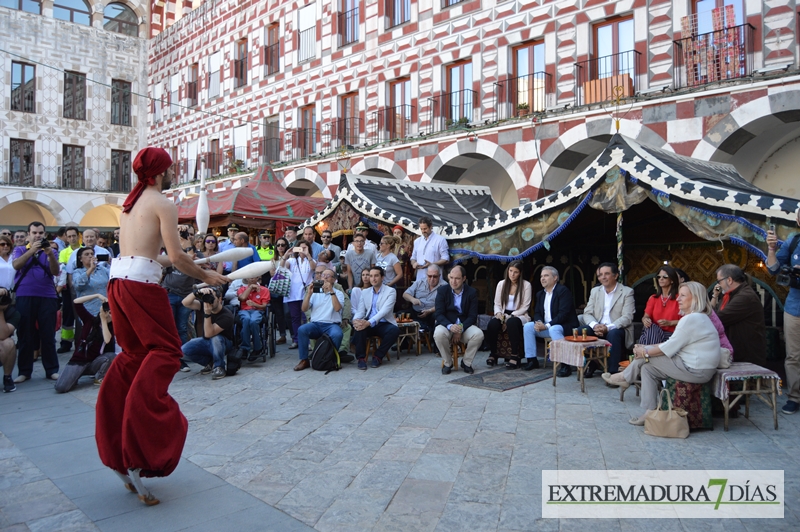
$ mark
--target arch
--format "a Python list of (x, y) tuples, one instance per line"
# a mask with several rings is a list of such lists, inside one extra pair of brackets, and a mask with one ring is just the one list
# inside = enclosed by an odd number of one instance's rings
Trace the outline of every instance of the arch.
[(482, 155), (486, 158), (491, 159), (503, 167), (517, 189), (524, 187), (527, 183), (524, 173), (515, 160), (507, 151), (495, 143), (481, 139), (462, 140), (450, 145), (438, 154), (426, 169), (420, 180), (422, 182), (431, 182), (438, 171), (449, 162), (460, 156), (467, 156)]
[(373, 156), (365, 158), (354, 165), (351, 169), (352, 173), (358, 175), (371, 175), (379, 177), (392, 177), (398, 180), (409, 180), (405, 171), (395, 162), (385, 157), (377, 156)]
[(67, 21), (88, 26), (91, 26), (91, 19), (93, 11), (92, 4), (86, 0), (54, 0), (52, 5), (53, 13), (53, 18), (60, 20)]
[(65, 225), (72, 220), (65, 208), (57, 201), (51, 197), (38, 191), (13, 191), (0, 199), (0, 225), (26, 225), (34, 218), (46, 218), (41, 221), (47, 226), (54, 226)]
[(80, 216), (79, 226), (103, 227), (118, 227), (124, 199), (112, 196), (104, 196), (85, 202), (76, 213), (76, 219)]
[(103, 8), (103, 28), (108, 31), (135, 37), (139, 37), (139, 18), (133, 9), (129, 6), (122, 2), (110, 2)]
[(332, 196), (330, 190), (327, 184), (319, 174), (312, 170), (307, 168), (297, 168), (284, 177), (283, 186), (289, 191), (297, 195), (304, 196), (314, 195), (312, 186), (310, 184), (316, 187), (320, 192), (322, 197), (330, 200)]
[[(551, 190), (558, 190), (572, 180), (576, 174), (585, 169), (596, 156), (600, 154), (616, 131), (613, 118), (602, 117), (579, 124), (563, 133), (542, 153), (534, 168), (528, 181), (529, 186)], [(663, 137), (639, 121), (621, 119), (619, 133), (651, 146), (672, 150)]]

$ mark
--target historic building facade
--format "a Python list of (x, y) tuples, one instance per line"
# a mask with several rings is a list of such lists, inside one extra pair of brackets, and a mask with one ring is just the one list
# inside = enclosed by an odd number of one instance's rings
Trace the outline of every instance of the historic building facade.
[(147, 33), (149, 7), (138, 0), (107, 2), (88, 0), (1, 0), (0, 5), (0, 117), (0, 225), (22, 226), (37, 218), (49, 225), (75, 224), (107, 227), (116, 226), (121, 205), (132, 181), (131, 162), (147, 139)]
[[(560, 1), (438, 0), (276, 0), (266, 1), (208, 1), (182, 17), (152, 39), (150, 49), (150, 143), (170, 147), (185, 187), (178, 194), (196, 190), (199, 176), (234, 175), (225, 186), (236, 186), (236, 176), (264, 161), (272, 162), (285, 185), (294, 193), (333, 196), (342, 170), (401, 179), (489, 185), (500, 206), (508, 207), (564, 185), (600, 151), (615, 130), (613, 117), (621, 118), (620, 132), (643, 142), (702, 159), (732, 162), (748, 180), (770, 191), (797, 197), (800, 193), (788, 174), (800, 157), (793, 148), (800, 133), (800, 79), (798, 75), (797, 4), (791, 0), (564, 0)], [(170, 15), (178, 10), (168, 2), (161, 10)]]

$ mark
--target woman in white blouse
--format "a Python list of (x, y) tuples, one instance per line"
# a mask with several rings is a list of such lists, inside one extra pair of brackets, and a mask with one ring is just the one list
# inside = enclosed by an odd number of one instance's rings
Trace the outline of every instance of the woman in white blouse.
[(510, 263), (505, 272), (505, 278), (497, 285), (494, 302), (494, 316), (489, 322), (485, 335), (486, 341), (491, 352), (486, 361), (487, 366), (493, 366), (497, 363), (498, 339), (501, 331), (507, 331), (511, 347), (512, 355), (506, 362), (505, 367), (509, 369), (517, 369), (521, 367), (521, 357), (524, 353), (523, 344), (523, 326), (530, 320), (529, 309), (532, 299), (532, 287), (530, 282), (523, 280), (522, 275), (523, 262), (518, 260)]
[(680, 285), (677, 299), (682, 317), (679, 321), (672, 335), (665, 343), (650, 345), (634, 345), (635, 360), (623, 371), (615, 374), (603, 373), (603, 379), (610, 384), (626, 388), (640, 376), (641, 382), (641, 407), (646, 411), (639, 418), (631, 418), (630, 423), (636, 425), (643, 425), (647, 410), (655, 410), (658, 399), (658, 383), (668, 377), (681, 381), (700, 384), (705, 383), (713, 378), (720, 360), (720, 342), (719, 335), (709, 316), (712, 312), (705, 289), (699, 282), (687, 282)]
[(13, 267), (11, 253), (13, 250), (13, 243), (10, 237), (3, 235), (0, 238), (0, 287), (10, 291), (13, 287), (16, 272)]

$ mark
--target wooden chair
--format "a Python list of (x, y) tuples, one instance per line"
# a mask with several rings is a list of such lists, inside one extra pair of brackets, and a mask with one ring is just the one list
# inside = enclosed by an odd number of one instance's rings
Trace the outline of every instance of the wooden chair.
[[(372, 336), (367, 338), (366, 358), (368, 359), (376, 352), (378, 347), (380, 347), (381, 343), (381, 338), (377, 336)], [(386, 360), (391, 361), (389, 351), (386, 354)]]
[[(453, 370), (457, 371), (459, 367), (458, 359), (464, 355), (466, 348), (466, 344), (463, 342), (451, 342), (451, 350), (453, 361)], [(444, 359), (442, 359), (441, 367), (444, 367)]]

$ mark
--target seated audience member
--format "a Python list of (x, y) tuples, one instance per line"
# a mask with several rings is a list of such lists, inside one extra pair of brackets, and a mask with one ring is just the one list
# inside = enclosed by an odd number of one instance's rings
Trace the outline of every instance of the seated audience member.
[(666, 341), (674, 331), (680, 318), (679, 309), (677, 302), (678, 287), (680, 283), (677, 272), (669, 266), (662, 266), (656, 276), (658, 291), (648, 299), (642, 320), (643, 330), (638, 343), (643, 344), (654, 344)]
[(417, 280), (403, 292), (403, 298), (412, 305), (411, 314), (414, 319), (419, 322), (421, 331), (432, 331), (436, 328), (435, 306), (438, 288), (448, 285), (442, 278), (439, 267), (433, 265), (428, 267), (426, 278)]
[(294, 371), (300, 371), (310, 367), (309, 356), (309, 340), (320, 338), (323, 334), (328, 335), (337, 348), (341, 345), (343, 337), (343, 331), (341, 326), (345, 300), (345, 295), (341, 290), (334, 287), (336, 275), (333, 270), (327, 269), (321, 272), (320, 279), (323, 284), (317, 293), (313, 283), (308, 286), (302, 303), (302, 312), (310, 312), (310, 320), (298, 329), (299, 341), (299, 363), (295, 366)]
[(377, 348), (370, 365), (374, 368), (379, 367), (383, 359), (392, 345), (396, 342), (399, 332), (393, 310), (396, 299), (396, 291), (392, 288), (383, 284), (384, 272), (381, 268), (374, 266), (369, 269), (371, 290), (362, 290), (358, 309), (355, 311), (352, 324), (355, 331), (354, 336), (354, 343), (356, 347), (356, 356), (358, 360), (358, 369), (367, 370), (366, 357), (366, 350), (369, 337), (376, 336), (381, 339), (381, 345)]
[(361, 271), (360, 278), (361, 282), (355, 286), (351, 287), (351, 291), (350, 295), (353, 308), (357, 310), (359, 305), (361, 294), (363, 291), (371, 289), (369, 268)]
[(484, 339), (484, 332), (477, 326), (478, 306), (478, 295), (476, 290), (465, 283), (466, 277), (466, 271), (462, 265), (455, 265), (450, 271), (448, 275), (449, 284), (438, 288), (435, 306), (435, 313), (437, 325), (434, 332), (434, 339), (444, 362), (442, 369), (442, 375), (450, 374), (453, 364), (451, 344), (462, 342), (466, 344), (466, 349), (460, 363), (461, 368), (468, 374), (474, 373), (472, 362), (478, 350)]
[(11, 298), (9, 288), (2, 287), (0, 290), (0, 363), (3, 367), (3, 377), (4, 393), (14, 392), (17, 389), (12, 376), (13, 369), (16, 361), (16, 347), (13, 335), (19, 323), (20, 316), (11, 303)]
[(720, 345), (719, 336), (709, 316), (712, 311), (704, 287), (696, 281), (680, 284), (678, 302), (682, 316), (670, 338), (664, 343), (652, 345), (635, 345), (634, 350), (635, 359), (623, 372), (612, 374), (604, 372), (603, 377), (609, 384), (626, 388), (638, 378), (641, 378), (641, 396), (640, 405), (646, 411), (640, 417), (631, 419), (630, 423), (636, 425), (644, 425), (646, 412), (657, 408), (659, 382), (669, 377), (679, 381), (700, 384), (705, 383), (713, 378), (720, 360)]
[(506, 369), (519, 369), (521, 365), (521, 358), (523, 354), (523, 327), (530, 321), (529, 312), (532, 296), (532, 288), (531, 283), (523, 279), (523, 261), (512, 261), (506, 269), (504, 280), (499, 282), (497, 286), (494, 301), (494, 316), (489, 322), (485, 335), (490, 351), (490, 355), (485, 362), (490, 367), (496, 365), (499, 346), (498, 339), (502, 331), (506, 331), (510, 342), (512, 355), (505, 365)]
[[(350, 324), (352, 317), (352, 310), (351, 299), (341, 284), (339, 284), (337, 276), (333, 266), (326, 267), (318, 263), (316, 264), (314, 281), (323, 281), (323, 273), (327, 270), (332, 270), (334, 273), (333, 283), (333, 288), (340, 291), (344, 294), (344, 302), (342, 312), (341, 326), (343, 333), (343, 337), (338, 349), (339, 354), (342, 362), (354, 360), (354, 357), (346, 356), (350, 346), (352, 330)], [(311, 311), (305, 311), (307, 323), (311, 316)]]
[(270, 301), (270, 293), (268, 288), (260, 285), (260, 277), (245, 279), (243, 285), (237, 291), (238, 300), (240, 304), (239, 316), (242, 324), (241, 333), (241, 348), (245, 353), (242, 357), (252, 361), (256, 359), (263, 349), (262, 340), (260, 334), (261, 323), (266, 319), (267, 307)]
[[(575, 309), (573, 297), (569, 289), (559, 282), (559, 273), (554, 267), (546, 266), (541, 270), (540, 279), (543, 289), (536, 294), (536, 298), (533, 321), (526, 324), (523, 329), (525, 344), (525, 354), (527, 362), (523, 369), (529, 371), (539, 367), (537, 356), (536, 338), (550, 338), (554, 340), (561, 340), (566, 336), (572, 334), (573, 329), (578, 328), (579, 323)], [(570, 366), (563, 364), (560, 370), (561, 376), (571, 374)]]
[[(590, 296), (583, 315), (583, 322), (587, 325), (581, 329), (588, 329), (586, 333), (604, 339), (611, 343), (609, 362), (609, 372), (617, 373), (625, 348), (633, 345), (633, 318), (635, 307), (633, 289), (618, 283), (619, 271), (616, 264), (608, 262), (600, 264), (598, 278), (601, 284), (591, 290)], [(591, 378), (596, 368), (590, 365), (586, 370), (585, 377)], [(569, 366), (561, 365), (565, 368), (563, 376), (570, 375)]]
[(736, 362), (748, 362), (762, 366), (766, 364), (766, 329), (763, 306), (760, 298), (748, 282), (747, 276), (738, 266), (731, 264), (725, 264), (716, 271), (717, 284), (714, 289), (711, 304), (725, 328), (725, 333), (736, 352)]
[(234, 317), (230, 310), (224, 307), (220, 289), (213, 287), (207, 287), (199, 290), (200, 296), (211, 301), (200, 301), (193, 292), (184, 299), (183, 304), (192, 310), (202, 311), (203, 327), (203, 336), (192, 339), (182, 346), (183, 355), (187, 360), (204, 366), (201, 374), (212, 373), (212, 379), (216, 380), (225, 377), (226, 352), (233, 347), (234, 325)]
[(86, 340), (80, 342), (73, 355), (61, 372), (55, 386), (55, 392), (60, 393), (66, 393), (74, 388), (82, 375), (93, 375), (95, 384), (101, 384), (106, 372), (117, 353), (117, 349), (113, 334), (113, 327), (111, 314), (105, 297), (96, 299), (102, 305), (98, 314), (94, 319), (94, 323)]

